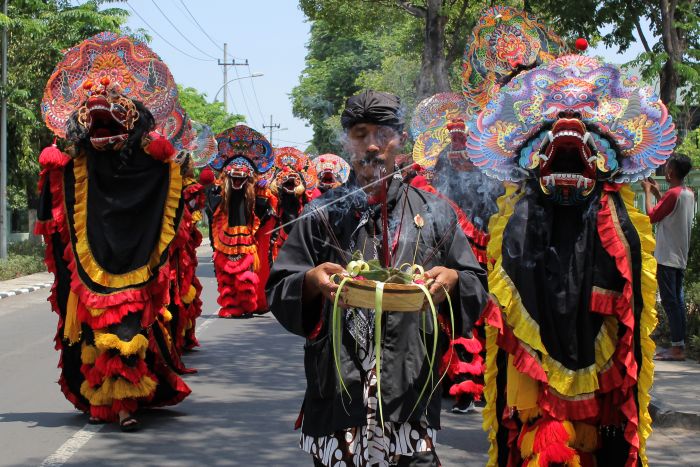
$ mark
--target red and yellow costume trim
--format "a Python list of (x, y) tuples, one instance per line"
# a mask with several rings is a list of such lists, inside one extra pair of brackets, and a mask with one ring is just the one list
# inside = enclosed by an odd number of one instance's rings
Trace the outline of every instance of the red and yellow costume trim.
[[(610, 424), (624, 426), (624, 438), (630, 447), (625, 466), (634, 466), (639, 459), (646, 466), (645, 441), (651, 431), (651, 420), (648, 412), (649, 394), (653, 378), (652, 358), (655, 349), (650, 334), (656, 324), (655, 300), (656, 286), (655, 276), (656, 264), (653, 257), (654, 241), (648, 218), (637, 211), (633, 204), (633, 192), (626, 186), (607, 184), (603, 188), (597, 220), (597, 232), (603, 247), (613, 259), (625, 283), (621, 293), (593, 287), (590, 302), (590, 312), (604, 315), (603, 323), (595, 341), (595, 364), (577, 371), (567, 369), (548, 355), (537, 324), (524, 307), (517, 291), (500, 264), (504, 230), (517, 203), (524, 194), (516, 185), (508, 184), (504, 195), (498, 199), (499, 214), (493, 217), (489, 226), (492, 238), (488, 248), (489, 257), (495, 260), (489, 271), (489, 284), (498, 306), (489, 306), (482, 316), (486, 326), (486, 355), (484, 428), (488, 431), (491, 444), (488, 465), (497, 465), (499, 452), (496, 436), (500, 426), (509, 427), (511, 449), (515, 447), (515, 441), (525, 465), (547, 466), (553, 463), (576, 465), (590, 458), (597, 447), (597, 440), (590, 432), (597, 433), (598, 427)], [(643, 305), (640, 321), (635, 324), (632, 262), (630, 247), (621, 229), (614, 197), (619, 197), (640, 239), (641, 245), (641, 286)], [(498, 366), (496, 362), (499, 348), (508, 354), (508, 397), (506, 414), (496, 413)], [(637, 361), (634, 356), (634, 327), (639, 325), (642, 359)], [(524, 426), (518, 435), (518, 424), (509, 418), (509, 410), (515, 410)], [(609, 412), (618, 408), (625, 420), (618, 420)]]
[[(141, 405), (170, 405), (179, 402), (189, 394), (190, 390), (165, 361), (166, 356), (156, 342), (152, 327), (159, 311), (168, 301), (168, 285), (170, 274), (170, 262), (161, 258), (169, 253), (173, 240), (180, 232), (182, 225), (176, 213), (180, 201), (181, 181), (178, 167), (171, 164), (169, 171), (169, 187), (163, 211), (162, 230), (147, 265), (123, 274), (110, 274), (96, 262), (87, 239), (87, 156), (80, 155), (64, 167), (44, 168), (40, 176), (40, 190), (49, 195), (51, 208), (50, 218), (36, 225), (35, 232), (44, 236), (46, 246), (46, 262), (48, 270), (56, 275), (49, 299), (55, 312), (60, 316), (55, 340), (57, 349), (63, 351), (59, 367), (63, 368), (66, 352), (73, 352), (71, 348), (80, 344), (79, 357), (80, 373), (83, 379), (79, 384), (69, 381), (63, 371), (59, 380), (63, 393), (78, 409), (90, 412), (91, 416), (108, 421), (117, 420), (119, 411), (133, 412)], [(65, 198), (64, 173), (72, 169), (75, 182), (73, 217), (69, 218)], [(128, 338), (113, 333), (108, 330), (130, 318), (136, 316), (136, 328), (145, 330)], [(60, 303), (59, 288), (67, 286), (61, 282), (58, 261), (68, 270), (70, 280), (68, 298), (65, 304)], [(172, 390), (168, 399), (154, 399), (157, 384), (168, 384)], [(78, 268), (82, 270), (102, 290), (96, 290), (81, 278)], [(149, 368), (144, 361), (149, 350), (153, 353), (153, 367)], [(86, 335), (83, 331), (85, 325), (92, 331)], [(61, 251), (56, 251), (53, 245), (60, 245)]]

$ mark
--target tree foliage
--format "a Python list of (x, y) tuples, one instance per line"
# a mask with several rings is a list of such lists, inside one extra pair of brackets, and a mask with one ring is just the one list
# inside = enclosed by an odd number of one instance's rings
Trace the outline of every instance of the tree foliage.
[(206, 99), (207, 95), (191, 87), (184, 88), (178, 85), (179, 95), (179, 100), (182, 107), (191, 119), (210, 126), (213, 132), (217, 134), (226, 129), (233, 127), (238, 123), (245, 122), (245, 118), (243, 115), (226, 113), (222, 102), (208, 102)]
[(361, 88), (356, 82), (358, 76), (363, 72), (377, 69), (381, 66), (382, 54), (381, 39), (385, 34), (376, 35), (377, 31), (360, 33), (351, 35), (342, 35), (331, 25), (323, 20), (318, 20), (311, 26), (311, 34), (305, 68), (302, 73), (299, 85), (294, 88), (291, 95), (294, 115), (307, 120), (313, 126), (314, 132), (312, 143), (313, 150), (320, 152), (336, 152), (340, 149), (337, 128), (327, 125), (327, 119), (337, 114), (347, 97), (357, 92)]
[(681, 117), (681, 123), (686, 124), (693, 119), (683, 117), (692, 105), (696, 105), (700, 96), (700, 3), (696, 0), (579, 0), (575, 2), (556, 0), (541, 0), (536, 2), (529, 2), (536, 13), (548, 19), (563, 31), (591, 38), (601, 38), (604, 43), (621, 51), (628, 49), (632, 43), (639, 41), (645, 50), (631, 63), (641, 69), (644, 78), (649, 79), (657, 78), (660, 84), (660, 98), (668, 105), (675, 117)]
[[(37, 160), (40, 150), (49, 144), (53, 137), (43, 122), (39, 106), (46, 83), (55, 66), (62, 58), (62, 51), (101, 31), (119, 31), (128, 19), (128, 12), (119, 8), (102, 8), (103, 1), (93, 0), (77, 5), (67, 0), (15, 0), (9, 2), (7, 18), (0, 13), (0, 21), (8, 27), (8, 87), (4, 90), (8, 97), (8, 184), (10, 188), (12, 207), (17, 208), (32, 204), (35, 200), (36, 181), (39, 168)], [(21, 197), (22, 192), (27, 196), (28, 200)]]
[(688, 156), (691, 160), (694, 167), (700, 167), (700, 128), (696, 128), (685, 135), (681, 144), (676, 148), (676, 152)]

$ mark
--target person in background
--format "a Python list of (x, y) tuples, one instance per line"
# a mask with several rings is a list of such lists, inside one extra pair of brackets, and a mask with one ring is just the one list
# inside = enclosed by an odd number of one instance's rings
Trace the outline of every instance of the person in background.
[[(665, 167), (665, 177), (670, 187), (662, 197), (657, 182), (650, 178), (641, 182), (645, 195), (646, 210), (652, 223), (657, 225), (657, 241), (655, 255), (657, 262), (657, 277), (661, 301), (668, 318), (671, 335), (671, 348), (658, 353), (654, 359), (678, 361), (685, 359), (686, 309), (683, 290), (683, 279), (687, 263), (695, 200), (693, 191), (683, 183), (691, 168), (691, 161), (686, 155), (672, 155)], [(657, 201), (655, 207), (652, 202), (652, 195)]]

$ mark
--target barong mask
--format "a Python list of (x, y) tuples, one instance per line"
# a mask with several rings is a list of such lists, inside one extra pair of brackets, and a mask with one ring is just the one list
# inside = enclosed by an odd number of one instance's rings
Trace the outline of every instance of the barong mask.
[(348, 163), (340, 157), (334, 154), (323, 154), (314, 159), (314, 163), (315, 169), (318, 175), (318, 188), (324, 192), (330, 189), (335, 188), (347, 182), (349, 175), (350, 167)]
[(473, 29), (462, 60), (462, 89), (469, 108), (469, 116), (479, 113), (496, 94), (500, 88), (521, 72), (549, 62), (568, 50), (563, 41), (548, 27), (532, 14), (509, 7), (495, 6), (486, 9)]
[(170, 72), (160, 58), (143, 43), (128, 37), (108, 32), (104, 32), (91, 37), (65, 52), (64, 58), (56, 67), (47, 84), (41, 105), (42, 113), (47, 126), (60, 138), (67, 137), (70, 116), (76, 114), (78, 128), (71, 128), (71, 140), (82, 139), (87, 135), (96, 150), (116, 149), (125, 142), (139, 120), (144, 118), (136, 102), (141, 103), (152, 115), (157, 127), (162, 124), (172, 112), (177, 100), (177, 88)]
[(227, 164), (223, 172), (228, 177), (231, 187), (235, 190), (242, 190), (245, 186), (246, 182), (252, 182), (255, 174), (255, 170), (249, 160), (243, 157), (237, 157)]
[[(465, 118), (469, 110), (467, 102), (460, 93), (439, 93), (421, 101), (415, 109), (411, 122), (410, 133), (414, 141), (413, 160), (427, 171), (433, 171), (440, 155), (451, 145), (450, 131), (448, 127), (449, 123), (455, 119)], [(464, 158), (460, 156), (452, 162), (459, 164)], [(452, 153), (448, 153), (448, 157), (450, 157)]]
[(581, 203), (592, 193), (598, 182), (632, 183), (648, 176), (670, 156), (676, 139), (674, 126), (666, 108), (650, 88), (638, 87), (638, 78), (623, 75), (617, 67), (584, 56), (567, 55), (516, 77), (495, 96), (478, 116), (470, 122), (466, 151), (473, 163), (488, 175), (499, 180), (516, 182), (536, 177), (544, 194), (556, 203), (568, 205)]
[[(217, 150), (210, 158), (208, 164), (215, 171), (222, 172), (231, 179), (235, 188), (239, 190), (248, 179), (254, 179), (256, 174), (264, 174), (273, 168), (274, 160), (272, 148), (266, 138), (259, 132), (245, 125), (238, 125), (224, 131), (216, 136)], [(207, 146), (205, 130), (203, 131), (204, 139), (201, 143), (204, 151)]]
[(292, 194), (298, 197), (302, 196), (307, 190), (312, 190), (317, 186), (318, 181), (315, 167), (304, 153), (293, 147), (283, 147), (274, 149), (275, 157), (275, 165), (278, 171), (272, 183), (271, 190), (279, 194)]
[(87, 133), (94, 148), (98, 150), (102, 150), (114, 148), (118, 149), (128, 139), (128, 134), (133, 128), (140, 115), (133, 101), (124, 96), (121, 92), (118, 83), (111, 83), (109, 76), (103, 76), (98, 86), (87, 80), (82, 86), (89, 92), (89, 97), (77, 111), (77, 121)]
[(411, 131), (414, 141), (414, 160), (431, 174), (439, 157), (447, 157), (452, 168), (461, 171), (472, 171), (473, 167), (464, 151), (467, 130), (464, 122), (476, 116), (496, 94), (500, 88), (520, 73), (552, 60), (566, 51), (565, 42), (533, 15), (510, 7), (496, 6), (485, 10), (475, 26), (467, 43), (462, 62), (462, 94), (452, 93), (437, 94), (419, 103), (412, 118)]

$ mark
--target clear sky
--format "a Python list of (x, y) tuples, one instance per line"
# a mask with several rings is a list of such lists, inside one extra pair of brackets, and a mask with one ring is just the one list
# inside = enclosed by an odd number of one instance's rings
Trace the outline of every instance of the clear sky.
[[(128, 27), (146, 29), (152, 37), (150, 47), (164, 59), (179, 84), (193, 87), (207, 94), (210, 102), (223, 84), (223, 68), (217, 64), (217, 57), (223, 61), (223, 43), (228, 42), (228, 52), (236, 61), (248, 59), (249, 67), (229, 67), (228, 80), (254, 73), (264, 73), (262, 77), (235, 81), (229, 84), (229, 111), (244, 114), (249, 125), (262, 131), (262, 124), (270, 125), (270, 114), (284, 131), (275, 131), (272, 137), (274, 146), (289, 145), (305, 150), (313, 132), (303, 121), (293, 117), (289, 95), (304, 67), (309, 28), (295, 0), (181, 0), (139, 0), (129, 0), (127, 6), (117, 5), (131, 11)], [(206, 32), (212, 41), (200, 29), (184, 7), (183, 3)], [(217, 98), (223, 102), (223, 90)], [(269, 136), (269, 128), (263, 132)], [(177, 50), (166, 42), (173, 44)]]
[[(151, 46), (169, 66), (178, 83), (205, 92), (211, 101), (223, 83), (222, 67), (217, 64), (217, 58), (223, 59), (222, 43), (227, 42), (229, 53), (238, 60), (248, 59), (250, 67), (229, 67), (229, 80), (241, 76), (247, 76), (251, 73), (264, 73), (262, 77), (231, 82), (229, 86), (229, 110), (245, 115), (249, 125), (259, 130), (270, 123), (270, 116), (286, 130), (273, 133), (273, 145), (291, 145), (305, 150), (312, 135), (312, 130), (304, 122), (292, 116), (289, 94), (297, 83), (304, 65), (310, 25), (306, 22), (296, 0), (129, 0), (125, 9), (133, 8), (128, 25), (133, 29), (145, 28), (152, 37)], [(602, 46), (589, 49), (588, 54), (601, 56), (607, 61), (618, 64), (630, 61), (642, 50), (640, 44), (634, 44), (623, 54), (617, 54), (615, 49), (606, 49)], [(223, 100), (223, 92), (219, 92), (219, 100)], [(195, 21), (207, 32), (201, 31)]]

